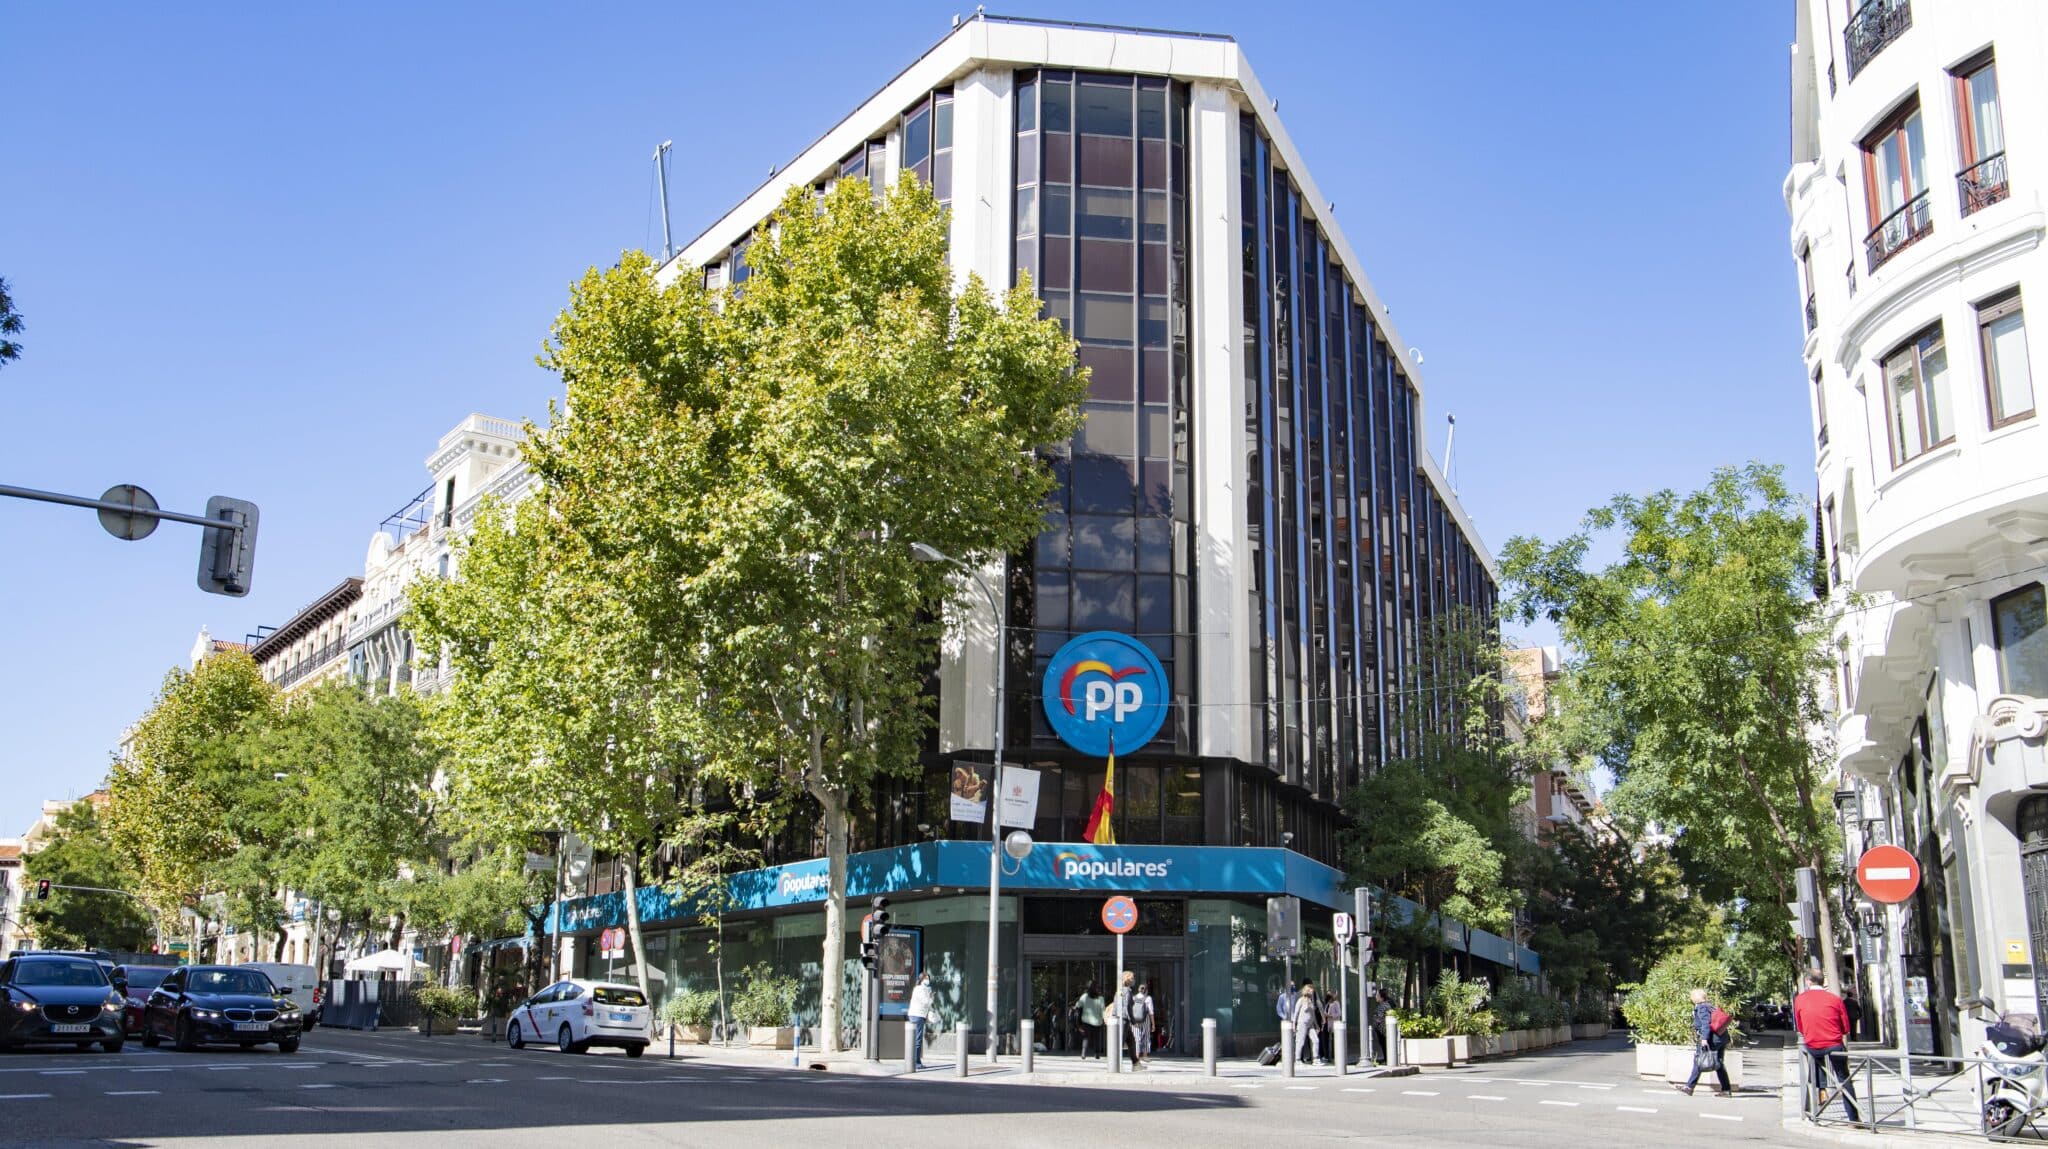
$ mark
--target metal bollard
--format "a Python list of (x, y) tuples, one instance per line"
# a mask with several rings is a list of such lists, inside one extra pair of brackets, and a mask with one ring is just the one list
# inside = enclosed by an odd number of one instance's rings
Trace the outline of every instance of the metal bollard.
[(1108, 1035), (1107, 1050), (1110, 1073), (1122, 1073), (1124, 1026), (1114, 1019), (1109, 1019), (1105, 1027)]
[(1398, 1021), (1390, 1012), (1385, 1021), (1385, 1064), (1389, 1067), (1395, 1067), (1402, 1064), (1400, 1038)]
[(1293, 1078), (1296, 1074), (1296, 1045), (1294, 1024), (1290, 1021), (1283, 1020), (1280, 1027), (1281, 1043), (1281, 1064), (1284, 1077)]
[(1213, 1077), (1218, 1076), (1218, 1046), (1219, 1042), (1217, 1023), (1212, 1017), (1201, 1021), (1204, 1065), (1205, 1075)]
[(1020, 1022), (1020, 1042), (1023, 1073), (1028, 1074), (1034, 1072), (1035, 1060), (1035, 1020), (1025, 1019)]
[(1348, 1075), (1350, 1060), (1348, 1045), (1347, 1022), (1335, 1019), (1331, 1024), (1331, 1043), (1334, 1049), (1339, 1076)]
[(904, 1036), (903, 1069), (904, 1073), (914, 1073), (916, 1069), (916, 1056), (918, 1051), (913, 1037), (914, 1025), (910, 1019), (906, 1019), (903, 1030)]
[(955, 1074), (956, 1078), (968, 1078), (970, 1069), (971, 1032), (963, 1028), (956, 1031), (956, 1051)]

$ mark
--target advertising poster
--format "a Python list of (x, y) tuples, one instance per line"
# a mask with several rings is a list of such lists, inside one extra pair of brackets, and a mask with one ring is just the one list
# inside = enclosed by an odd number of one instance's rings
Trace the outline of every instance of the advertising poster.
[(952, 769), (950, 807), (950, 817), (956, 821), (982, 823), (986, 816), (986, 782), (979, 772), (977, 765), (972, 763), (956, 763)]
[(879, 1015), (886, 1017), (906, 1017), (910, 998), (922, 960), (922, 929), (914, 926), (893, 926), (888, 934), (881, 938), (878, 944), (877, 980), (879, 985)]

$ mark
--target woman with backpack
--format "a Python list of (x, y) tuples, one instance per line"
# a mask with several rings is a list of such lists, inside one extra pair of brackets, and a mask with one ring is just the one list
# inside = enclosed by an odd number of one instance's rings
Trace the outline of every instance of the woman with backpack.
[(1694, 988), (1690, 995), (1693, 1006), (1693, 1027), (1697, 1042), (1692, 1071), (1685, 1085), (1677, 1087), (1682, 1092), (1691, 1096), (1703, 1071), (1710, 1067), (1717, 1076), (1719, 1088), (1714, 1096), (1731, 1097), (1732, 1091), (1725, 1063), (1725, 1055), (1732, 1018), (1725, 1010), (1709, 1004), (1707, 991), (1703, 988)]

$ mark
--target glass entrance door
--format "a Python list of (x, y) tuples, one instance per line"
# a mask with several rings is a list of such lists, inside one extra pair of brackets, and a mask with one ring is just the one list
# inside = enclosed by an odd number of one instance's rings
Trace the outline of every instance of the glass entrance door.
[[(1112, 949), (1098, 956), (1064, 957), (1033, 957), (1028, 960), (1028, 1015), (1034, 1020), (1036, 1040), (1050, 1054), (1081, 1055), (1085, 1045), (1089, 1055), (1101, 1054), (1101, 1039), (1082, 1024), (1077, 1003), (1091, 988), (1103, 998), (1105, 1011), (1114, 997), (1115, 965)], [(1154, 1002), (1154, 1052), (1172, 1054), (1195, 1048), (1186, 1040), (1186, 992), (1183, 959), (1127, 958), (1125, 967), (1134, 974), (1136, 983), (1147, 986)]]

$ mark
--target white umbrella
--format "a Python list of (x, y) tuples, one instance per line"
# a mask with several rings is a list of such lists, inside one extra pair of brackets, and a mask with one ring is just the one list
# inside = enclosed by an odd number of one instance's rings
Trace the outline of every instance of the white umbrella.
[(413, 959), (410, 955), (394, 949), (387, 949), (350, 960), (345, 967), (348, 972), (406, 972), (425, 965)]

